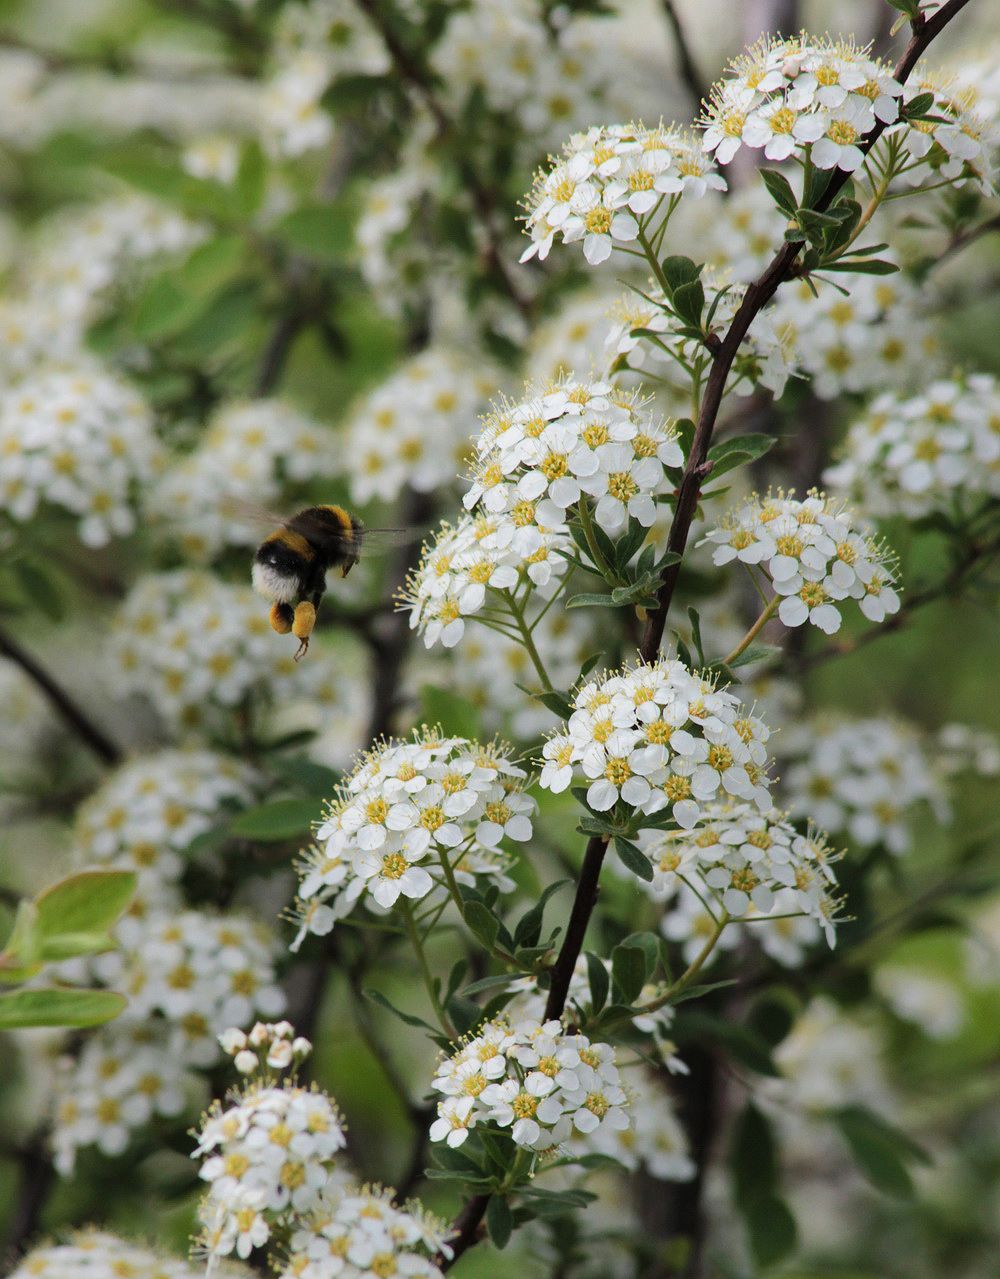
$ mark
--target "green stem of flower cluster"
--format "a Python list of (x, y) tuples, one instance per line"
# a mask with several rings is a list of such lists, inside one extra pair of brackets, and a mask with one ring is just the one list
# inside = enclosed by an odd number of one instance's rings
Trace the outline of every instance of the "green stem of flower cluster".
[(722, 665), (728, 665), (746, 650), (766, 624), (774, 615), (780, 605), (781, 597), (776, 595), (770, 601), (750, 628), (737, 645), (722, 660)]
[(440, 1001), (437, 986), (434, 980), (410, 901), (404, 901), (402, 912), (406, 931), (416, 954), (426, 989), (439, 1024), (444, 1034), (450, 1039), (455, 1039), (456, 1033), (448, 1018)]
[(603, 554), (597, 541), (588, 498), (582, 495), (577, 505), (581, 528), (584, 534), (593, 563), (609, 585), (621, 585), (620, 580)]
[(526, 651), (546, 692), (555, 692), (554, 688), (533, 639), (531, 626), (527, 623), (522, 605), (518, 603), (512, 592), (506, 592), (507, 607), (517, 629), (518, 636)]

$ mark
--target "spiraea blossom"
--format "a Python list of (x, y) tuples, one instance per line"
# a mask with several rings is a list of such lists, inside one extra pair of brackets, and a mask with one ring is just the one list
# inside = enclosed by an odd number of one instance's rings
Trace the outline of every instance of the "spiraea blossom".
[(768, 775), (768, 729), (758, 718), (745, 712), (737, 698), (675, 659), (662, 659), (652, 663), (637, 663), (609, 676), (587, 682), (573, 695), (573, 712), (564, 732), (551, 737), (544, 747), (540, 785), (557, 793), (582, 776), (587, 785), (587, 805), (600, 813), (621, 805), (650, 818), (661, 814), (653, 824), (662, 825), (666, 816), (687, 830), (696, 824), (707, 802), (727, 795), (749, 800), (764, 812), (771, 807)]
[(630, 244), (659, 217), (664, 200), (670, 209), (682, 196), (700, 197), (710, 190), (724, 190), (726, 185), (695, 135), (674, 125), (653, 127), (638, 124), (597, 126), (571, 136), (558, 157), (553, 157), (548, 168), (540, 171), (526, 202), (526, 231), (532, 239), (521, 260), (546, 258), (557, 235), (566, 243), (581, 241), (585, 260), (595, 266), (608, 258), (616, 244)]
[(499, 847), (505, 839), (520, 845), (531, 838), (534, 801), (524, 793), (525, 771), (514, 763), (509, 748), (498, 742), (485, 745), (455, 737), (445, 738), (426, 728), (415, 732), (412, 740), (381, 742), (364, 755), (338, 788), (316, 833), (317, 847), (300, 865), (300, 885), (293, 912), (300, 925), (296, 947), (308, 932), (324, 935), (359, 903), (381, 912), (390, 910), (401, 897), (408, 901), (420, 900), (447, 883), (449, 875), (506, 880), (507, 859)]
[(839, 605), (850, 598), (857, 601), (863, 616), (876, 623), (899, 611), (900, 601), (895, 587), (896, 571), (889, 551), (873, 539), (848, 508), (841, 507), (813, 489), (801, 500), (781, 491), (761, 497), (756, 494), (730, 513), (701, 540), (713, 547), (713, 562), (720, 566), (737, 560), (752, 569), (758, 568), (781, 599), (776, 613), (786, 627), (797, 627), (808, 622), (828, 634), (835, 633), (843, 623)]
[(934, 381), (915, 397), (892, 392), (876, 397), (852, 424), (842, 446), (840, 461), (825, 472), (824, 481), (859, 502), (874, 516), (902, 515), (914, 519), (937, 512), (953, 515), (957, 510), (971, 514), (985, 502), (1000, 496), (1000, 388), (992, 375), (978, 374), (947, 381)]
[[(103, 1231), (85, 1229), (73, 1232), (63, 1243), (45, 1243), (29, 1251), (15, 1266), (9, 1279), (107, 1279), (111, 1276), (127, 1276), (131, 1279), (201, 1279), (203, 1266)], [(212, 1272), (222, 1279), (250, 1279), (251, 1271), (235, 1263), (224, 1263)]]
[(688, 1138), (678, 1118), (670, 1094), (659, 1077), (643, 1065), (622, 1072), (622, 1085), (628, 1096), (635, 1122), (628, 1127), (615, 1129), (602, 1125), (593, 1133), (586, 1136), (575, 1134), (568, 1145), (573, 1152), (602, 1154), (614, 1159), (631, 1172), (642, 1170), (656, 1181), (687, 1182), (695, 1175), (696, 1166), (691, 1157)]
[(613, 354), (608, 350), (607, 336), (613, 322), (612, 315), (616, 294), (612, 291), (587, 291), (572, 294), (558, 311), (535, 329), (529, 340), (527, 371), (532, 382), (545, 384), (571, 378), (576, 370), (584, 371), (591, 377), (603, 380)]
[(843, 835), (862, 847), (882, 845), (894, 854), (906, 853), (912, 845), (911, 821), (923, 805), (929, 805), (940, 821), (948, 818), (946, 792), (933, 755), (915, 729), (901, 721), (886, 718), (850, 719), (827, 717), (790, 725), (781, 742), (781, 796), (793, 814), (811, 817), (832, 835)]
[(140, 396), (118, 379), (84, 363), (78, 369), (39, 373), (0, 396), (0, 513), (21, 524), (32, 519), (40, 508), (59, 508), (77, 522), (78, 537), (88, 547), (98, 547), (135, 530), (140, 487), (151, 481), (161, 461), (161, 451), (153, 432), (151, 414)]
[(305, 415), (276, 399), (228, 403), (214, 413), (195, 450), (174, 458), (150, 494), (148, 509), (170, 541), (177, 543), (189, 560), (206, 561), (228, 546), (252, 547), (259, 542), (263, 532), (253, 519), (243, 518), (231, 508), (241, 503), (257, 508), (280, 503), (284, 488), (330, 477), (337, 471), (335, 437)]
[(467, 466), (471, 451), (470, 428), (497, 388), (499, 374), (483, 361), (476, 362), (447, 348), (433, 348), (413, 358), (356, 406), (348, 421), (346, 437), (339, 449), (355, 503), (365, 503), (375, 499), (392, 501), (407, 486), (421, 493), (455, 483)]
[[(696, 340), (683, 332), (690, 324), (671, 311), (660, 288), (653, 281), (641, 293), (625, 294), (616, 307), (616, 322), (606, 339), (612, 355), (626, 358), (629, 368), (651, 368), (676, 386), (679, 397), (690, 390), (690, 376), (687, 370), (697, 355), (705, 353)], [(756, 316), (736, 355), (726, 389), (747, 396), (760, 387), (780, 397), (789, 376), (796, 374), (799, 357), (794, 331), (778, 319), (775, 309), (765, 309)], [(745, 295), (745, 286), (730, 282), (723, 273), (711, 269), (701, 276), (711, 317), (710, 331), (718, 335), (726, 332)], [(656, 334), (656, 341), (647, 341), (635, 330), (645, 330)]]
[(619, 534), (633, 518), (647, 529), (655, 523), (657, 500), (674, 488), (666, 472), (683, 464), (683, 454), (671, 421), (662, 421), (649, 411), (647, 399), (603, 381), (584, 382), (569, 380), (550, 387), (530, 388), (521, 402), (501, 402), (485, 420), (477, 445), (478, 459), (464, 503), (467, 508), (511, 520), (520, 528), (561, 526), (582, 500), (593, 506), (593, 518), (611, 536)]
[(452, 1255), (447, 1240), (449, 1225), (426, 1211), (416, 1200), (399, 1206), (393, 1190), (377, 1185), (346, 1185), (340, 1192), (326, 1193), (320, 1205), (299, 1221), (291, 1235), (286, 1262), (276, 1268), (280, 1279), (378, 1279), (382, 1276), (406, 1276), (415, 1279), (440, 1279), (442, 1272), (432, 1259), (439, 1254)]
[(192, 731), (229, 722), (236, 708), (251, 700), (259, 705), (274, 701), (302, 698), (336, 704), (339, 695), (336, 668), (317, 653), (307, 662), (295, 663), (292, 650), (271, 629), (259, 599), (249, 586), (235, 586), (203, 571), (177, 570), (139, 578), (115, 619), (111, 645), (111, 662), (119, 687), (146, 696), (166, 722), (175, 729)]
[(128, 762), (112, 772), (78, 809), (73, 830), (74, 857), (81, 866), (96, 866), (133, 871), (138, 877), (137, 893), (127, 915), (118, 926), (118, 934), (126, 945), (137, 939), (150, 910), (158, 904), (161, 887), (176, 884), (186, 866), (184, 852), (194, 840), (217, 824), (227, 804), (249, 804), (258, 781), (252, 769), (231, 757), (207, 750), (164, 751)]
[(899, 274), (892, 276), (851, 276), (849, 296), (827, 281), (815, 281), (812, 290), (804, 281), (792, 282), (781, 289), (769, 313), (773, 327), (793, 350), (802, 375), (808, 377), (812, 391), (821, 399), (833, 399), (847, 392), (866, 392), (911, 385), (915, 379), (923, 381), (940, 361), (938, 340), (927, 314), (926, 302), (915, 285)]
[(505, 594), (526, 583), (543, 598), (550, 598), (568, 569), (566, 555), (572, 544), (567, 526), (561, 522), (550, 526), (537, 523), (530, 503), (509, 513), (462, 515), (454, 526), (443, 521), (434, 538), (424, 545), (418, 568), (410, 574), (397, 602), (402, 610), (410, 612), (409, 628), (419, 631), (428, 649), (439, 643), (445, 648), (453, 648), (464, 636), (466, 620), (481, 614), (492, 602), (506, 608)]
[(286, 1082), (281, 1085), (251, 1082), (224, 1107), (217, 1102), (204, 1116), (192, 1157), (202, 1159), (199, 1175), (209, 1188), (199, 1212), (204, 1226), (200, 1244), (209, 1259), (235, 1254), (243, 1259), (268, 1242), (275, 1230), (282, 1230), (321, 1204), (323, 1192), (329, 1182), (335, 1156), (346, 1146), (343, 1121), (337, 1107), (325, 1093)]
[(780, 906), (781, 914), (801, 914), (819, 923), (832, 947), (837, 903), (834, 893), (836, 880), (832, 865), (838, 855), (831, 852), (821, 831), (798, 832), (778, 809), (764, 814), (746, 802), (724, 802), (707, 805), (694, 829), (657, 835), (647, 846), (655, 876), (648, 888), (653, 896), (672, 895), (682, 883), (694, 888), (707, 906), (711, 904), (718, 918), (763, 921), (754, 928), (767, 929), (766, 918)]
[(793, 38), (767, 36), (733, 62), (714, 89), (704, 119), (704, 148), (722, 164), (728, 164), (743, 146), (762, 151), (765, 160), (809, 159), (817, 168), (854, 172), (863, 162), (862, 141), (878, 122), (891, 125), (900, 118), (899, 100), (904, 92), (886, 64), (870, 56), (868, 50), (842, 41), (837, 42), (804, 34)]
[(545, 1021), (490, 1021), (439, 1066), (431, 1087), (443, 1096), (430, 1132), (431, 1141), (446, 1141), (450, 1147), (459, 1147), (478, 1126), (507, 1129), (516, 1145), (539, 1153), (560, 1145), (576, 1133), (590, 1135), (604, 1128), (615, 1131), (630, 1127), (629, 1104), (612, 1047), (581, 1034), (568, 1034), (558, 1020)]
[(904, 95), (905, 102), (925, 93), (933, 94), (933, 103), (927, 114), (933, 118), (913, 121), (906, 126), (905, 141), (908, 163), (903, 171), (901, 181), (915, 187), (948, 182), (958, 186), (971, 184), (987, 195), (994, 191), (996, 176), (996, 148), (1000, 139), (995, 112), (990, 110), (989, 102), (980, 101), (976, 87), (949, 73), (942, 73), (921, 64), (907, 83)]
[(180, 1115), (204, 1086), (181, 1057), (167, 1051), (167, 1030), (164, 1024), (116, 1022), (88, 1036), (76, 1057), (66, 1054), (58, 1063), (50, 1104), (51, 1142), (56, 1170), (63, 1176), (72, 1175), (79, 1150), (93, 1146), (108, 1158), (123, 1155), (137, 1132), (157, 1116), (171, 1118)]

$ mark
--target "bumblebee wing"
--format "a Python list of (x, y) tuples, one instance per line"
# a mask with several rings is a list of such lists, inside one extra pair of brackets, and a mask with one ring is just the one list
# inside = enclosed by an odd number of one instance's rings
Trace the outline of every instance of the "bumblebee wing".
[(228, 496), (219, 501), (219, 510), (226, 517), (246, 526), (266, 526), (272, 528), (287, 525), (288, 517), (239, 498)]
[(405, 547), (419, 547), (431, 532), (428, 528), (420, 526), (393, 528), (372, 528), (364, 527), (360, 535), (362, 555), (375, 555), (388, 553), (394, 549)]

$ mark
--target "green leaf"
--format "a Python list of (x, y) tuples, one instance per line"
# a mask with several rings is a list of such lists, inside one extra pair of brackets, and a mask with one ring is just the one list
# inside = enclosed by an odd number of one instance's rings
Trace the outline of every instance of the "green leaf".
[(546, 905), (551, 896), (569, 881), (565, 878), (554, 882), (546, 887), (542, 893), (537, 903), (524, 914), (516, 926), (514, 934), (514, 944), (519, 947), (533, 947), (538, 943)]
[(620, 993), (621, 1002), (632, 1004), (638, 996), (646, 980), (646, 956), (641, 948), (622, 944), (615, 947), (612, 952), (612, 977), (616, 991)]
[(793, 218), (797, 212), (798, 201), (786, 177), (778, 171), (766, 168), (760, 168), (758, 173), (774, 202), (787, 217)]
[(727, 664), (731, 670), (771, 657), (781, 652), (780, 648), (770, 645), (751, 645)]
[(877, 1117), (860, 1107), (850, 1107), (833, 1113), (832, 1118), (848, 1145), (858, 1167), (873, 1185), (884, 1193), (901, 1198), (913, 1198), (914, 1186), (905, 1162), (914, 1159), (913, 1144)]
[(910, 101), (905, 104), (901, 113), (904, 118), (910, 120), (920, 119), (930, 112), (934, 105), (934, 95), (931, 91), (915, 95)]
[(83, 1028), (102, 1024), (118, 1016), (128, 1004), (126, 998), (117, 992), (98, 990), (83, 990), (63, 988), (21, 989), (0, 995), (0, 1030), (52, 1026)]
[(479, 712), (467, 699), (447, 688), (427, 683), (420, 687), (421, 715), (425, 723), (440, 726), (446, 736), (460, 736), (474, 741), (479, 739), (481, 731), (481, 720)]
[(71, 875), (52, 885), (36, 898), (36, 934), (41, 938), (43, 954), (47, 945), (62, 935), (98, 934), (103, 936), (114, 925), (132, 901), (136, 888), (136, 875), (130, 872), (110, 870), (91, 870)]
[(760, 1268), (774, 1266), (796, 1247), (797, 1233), (795, 1220), (784, 1201), (776, 1196), (759, 1196), (748, 1202), (743, 1210), (754, 1258)]
[(752, 1102), (748, 1102), (734, 1125), (730, 1158), (734, 1191), (738, 1203), (742, 1206), (759, 1197), (772, 1195), (777, 1188), (779, 1167), (776, 1147), (770, 1123)]
[(619, 859), (628, 870), (647, 882), (651, 882), (653, 878), (653, 869), (649, 858), (636, 844), (621, 836), (615, 835), (614, 840), (615, 851)]
[(233, 819), (229, 830), (234, 836), (261, 842), (277, 842), (308, 836), (313, 824), (320, 820), (322, 813), (322, 802), (318, 799), (289, 798), (270, 801), (243, 811)]
[(406, 1024), (436, 1034), (435, 1029), (424, 1020), (414, 1015), (406, 1013), (395, 1006), (386, 997), (376, 990), (368, 988), (364, 992), (366, 997), (373, 1002), (378, 1004), (386, 1009)]
[(235, 208), (242, 217), (249, 218), (258, 212), (263, 202), (267, 181), (267, 163), (262, 149), (256, 139), (244, 143), (236, 177), (232, 187), (232, 192)]
[(9, 982), (25, 981), (39, 971), (42, 965), (39, 950), (39, 942), (36, 931), (37, 908), (34, 901), (26, 899), (19, 903), (11, 932), (4, 949), (0, 954), (0, 981)]
[(480, 902), (474, 901), (466, 901), (464, 912), (464, 919), (466, 924), (472, 932), (483, 944), (488, 949), (492, 949), (496, 941), (500, 926), (500, 922), (488, 908)]
[(666, 281), (668, 289), (671, 295), (679, 288), (691, 283), (699, 278), (702, 269), (690, 258), (678, 255), (665, 257), (661, 263), (661, 271)]
[(646, 931), (633, 933), (622, 940), (622, 945), (637, 948), (643, 952), (645, 961), (645, 981), (649, 981), (656, 969), (659, 961), (660, 951), (660, 938), (654, 933)]
[(471, 983), (464, 988), (462, 994), (468, 997), (498, 989), (507, 989), (513, 981), (524, 974), (514, 973), (506, 973), (483, 978)]
[(897, 273), (900, 269), (897, 264), (881, 259), (848, 257), (838, 259), (837, 261), (822, 268), (824, 272), (868, 274), (875, 275), (887, 275)]
[(331, 796), (338, 780), (338, 774), (335, 770), (314, 761), (303, 755), (273, 757), (268, 762), (268, 769), (290, 786), (305, 793), (322, 798)]
[(737, 1062), (760, 1074), (776, 1077), (780, 1074), (772, 1058), (770, 1046), (757, 1032), (745, 1025), (727, 1020), (706, 1012), (692, 1011), (684, 1014), (683, 1020), (678, 1016), (676, 1035), (679, 1042), (694, 1037), (712, 1040), (724, 1047)]
[(712, 463), (711, 475), (713, 479), (726, 472), (763, 456), (773, 448), (777, 442), (776, 437), (766, 434), (747, 433), (724, 441), (712, 447), (707, 454), (707, 460)]
[(273, 229), (275, 236), (293, 248), (311, 257), (334, 261), (343, 259), (352, 252), (354, 238), (352, 217), (345, 207), (330, 205), (307, 205), (294, 210), (279, 221)]
[(505, 1248), (511, 1236), (513, 1225), (510, 1209), (506, 1198), (494, 1194), (490, 1199), (487, 1208), (486, 1219), (487, 1229), (491, 1240), (495, 1247), (501, 1250)]
[(533, 694), (534, 698), (562, 719), (568, 719), (573, 713), (573, 708), (568, 698), (563, 694), (553, 691), (542, 691)]
[(693, 328), (698, 329), (705, 303), (704, 288), (699, 278), (676, 288), (673, 293), (672, 300), (674, 308), (680, 317)]
[(701, 635), (700, 620), (700, 616), (697, 610), (692, 607), (688, 607), (688, 614), (692, 630), (692, 638), (700, 665), (705, 665), (705, 660)]
[(588, 973), (588, 980), (591, 997), (592, 1009), (594, 1013), (599, 1013), (606, 1003), (610, 987), (610, 981), (607, 969), (601, 958), (588, 950), (585, 954)]

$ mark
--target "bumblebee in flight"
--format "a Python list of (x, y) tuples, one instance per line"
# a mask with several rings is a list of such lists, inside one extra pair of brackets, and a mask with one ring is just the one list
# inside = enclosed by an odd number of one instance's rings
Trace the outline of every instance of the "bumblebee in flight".
[(252, 584), (257, 593), (272, 603), (269, 618), (272, 629), (281, 634), (293, 633), (300, 642), (294, 660), (299, 660), (307, 651), (316, 620), (316, 614), (326, 588), (326, 572), (339, 567), (344, 578), (358, 562), (369, 538), (377, 539), (387, 537), (399, 544), (413, 541), (415, 533), (401, 529), (368, 530), (359, 519), (338, 505), (318, 505), (303, 509), (281, 523), (257, 548), (252, 568)]

